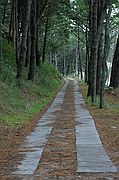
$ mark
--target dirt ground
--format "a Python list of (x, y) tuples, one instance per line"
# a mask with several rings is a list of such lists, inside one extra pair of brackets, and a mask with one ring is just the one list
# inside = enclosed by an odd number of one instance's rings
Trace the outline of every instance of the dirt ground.
[[(49, 179), (50, 180), (60, 179), (63, 180), (69, 180), (73, 179), (78, 180), (119, 180), (119, 173), (110, 174), (108, 173), (97, 173), (99, 174), (92, 173), (88, 173), (76, 174), (76, 158), (75, 135), (75, 123), (74, 112), (75, 112), (74, 108), (73, 89), (71, 85), (69, 85), (65, 96), (64, 102), (60, 111), (61, 112), (57, 112), (57, 119), (57, 123), (55, 123), (54, 129), (47, 144), (41, 161), (41, 165), (39, 164), (36, 174), (34, 179), (44, 180), (48, 176), (50, 172), (50, 168), (45, 175), (44, 172), (47, 164), (49, 167), (51, 162), (57, 164), (58, 168), (56, 171), (53, 171)], [(38, 120), (43, 114), (48, 107), (40, 113), (35, 116), (26, 126), (11, 127), (7, 126), (3, 123), (0, 124), (0, 180), (8, 180), (17, 179), (10, 176), (14, 169), (18, 160), (18, 153), (17, 149), (22, 143), (28, 133), (32, 131), (35, 125)], [(107, 152), (114, 164), (119, 170), (119, 163), (119, 112), (111, 111), (107, 109), (101, 110), (92, 106), (88, 106), (89, 109), (93, 117), (94, 117), (97, 129), (102, 140), (102, 142)], [(62, 128), (67, 129), (66, 139), (64, 139), (63, 144), (54, 140), (58, 138), (58, 134)], [(110, 98), (113, 103), (119, 103), (119, 97), (112, 94), (107, 93), (105, 98)], [(63, 150), (61, 153), (60, 149), (54, 153), (51, 149), (56, 146), (62, 148)], [(58, 114), (58, 113), (62, 114), (62, 124), (61, 122), (61, 118)], [(61, 158), (63, 158), (64, 163), (61, 165)], [(60, 121), (59, 122), (59, 117), (60, 117)]]
[(36, 124), (46, 111), (52, 103), (57, 93), (56, 93), (52, 99), (52, 100), (47, 107), (46, 107), (40, 112), (35, 115), (33, 119), (30, 119), (26, 125), (18, 125), (11, 127), (13, 126), (9, 126), (3, 122), (0, 123), (0, 180), (9, 180), (9, 176), (14, 170), (16, 166), (16, 163), (19, 159), (18, 153), (18, 149), (25, 139), (27, 135), (31, 132), (32, 132), (36, 125)]

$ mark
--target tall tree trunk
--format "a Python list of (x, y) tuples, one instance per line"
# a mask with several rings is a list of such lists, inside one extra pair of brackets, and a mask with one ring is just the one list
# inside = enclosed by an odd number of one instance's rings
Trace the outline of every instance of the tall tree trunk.
[(30, 62), (31, 50), (31, 33), (30, 24), (29, 26), (27, 36), (27, 50), (25, 63), (25, 67), (28, 67)]
[(109, 32), (110, 34), (109, 29), (109, 24), (111, 16), (112, 8), (112, 3), (111, 1), (113, 0), (108, 0), (108, 4), (109, 8), (107, 13), (106, 11), (106, 17), (105, 32), (105, 42), (104, 49), (104, 53), (102, 61), (102, 71), (101, 82), (100, 97), (100, 108), (103, 108), (104, 106), (104, 91), (106, 79), (107, 74), (106, 76), (107, 71), (106, 73), (107, 69), (107, 61), (109, 53), (110, 45), (110, 39)]
[(48, 16), (46, 20), (45, 31), (44, 40), (43, 49), (42, 62), (44, 63), (45, 62), (45, 58), (46, 46), (47, 41), (48, 27)]
[(88, 28), (86, 26), (86, 36), (85, 34), (86, 38), (86, 57), (85, 70), (85, 81), (87, 84), (88, 80), (88, 69), (89, 55), (89, 47), (88, 34)]
[(81, 75), (81, 79), (83, 79), (82, 65), (81, 57), (80, 52), (80, 38), (79, 25), (78, 26), (78, 49), (77, 47), (78, 51), (78, 78), (80, 73)]
[(74, 71), (76, 74), (77, 76), (78, 66), (78, 48), (76, 46), (75, 55), (74, 67)]
[(66, 48), (64, 48), (63, 59), (63, 74), (65, 78), (66, 76)]
[(112, 66), (111, 78), (110, 82), (110, 86), (114, 88), (117, 88), (119, 85), (119, 33), (118, 35), (117, 44), (116, 45), (116, 49), (114, 55)]
[(18, 19), (18, 1), (16, 0), (15, 14), (15, 19), (16, 33), (15, 43), (16, 49), (16, 63), (18, 66), (19, 52), (19, 38), (20, 40), (19, 33), (19, 27), (18, 22), (19, 24)]
[(15, 49), (16, 41), (16, 20), (15, 22), (16, 18), (16, 1), (18, 0), (13, 0), (13, 12), (12, 17), (13, 15), (12, 20), (13, 20), (12, 25), (12, 42)]
[(4, 3), (3, 16), (2, 20), (2, 24), (4, 24), (5, 23), (5, 19), (7, 6), (8, 0), (5, 0)]
[(92, 40), (91, 48), (90, 63), (90, 76), (89, 89), (88, 93), (91, 93), (87, 95), (91, 95), (91, 100), (93, 104), (95, 99), (96, 82), (96, 70), (97, 66), (96, 68), (97, 64), (97, 41), (96, 43), (97, 39), (97, 5), (98, 5), (97, 1), (95, 1), (93, 2), (92, 17), (92, 32), (91, 36), (93, 37)]
[(98, 1), (94, 0), (96, 1), (93, 1), (93, 5), (92, 18), (92, 32), (91, 34), (92, 38), (91, 51), (90, 60), (90, 64), (89, 68), (90, 78), (88, 92), (88, 96), (91, 96), (91, 100), (93, 104), (94, 103), (96, 94), (96, 82), (97, 66), (97, 56), (98, 48), (101, 32), (102, 27), (104, 18), (105, 18), (105, 10), (107, 6), (106, 5), (106, 1), (103, 1), (103, 2), (100, 9), (100, 17), (99, 15), (98, 8), (99, 6)]
[(2, 62), (2, 22), (1, 9), (1, 0), (0, 3), (0, 68), (1, 70)]
[(36, 37), (37, 35), (36, 42), (36, 66), (39, 67), (40, 67), (41, 63), (41, 55), (39, 47), (39, 26), (37, 24)]
[(16, 0), (12, 0), (11, 9), (11, 14), (9, 28), (9, 38), (8, 39), (10, 43), (10, 40), (15, 48), (16, 44), (16, 20), (17, 16), (16, 18), (17, 14), (17, 10), (16, 12), (17, 8), (17, 5), (18, 1)]
[(13, 16), (13, 0), (11, 2), (11, 12), (10, 17), (9, 30), (8, 42), (11, 43), (9, 42), (13, 39), (11, 39), (12, 37), (11, 36), (12, 32), (12, 28)]
[[(89, 12), (88, 17), (89, 21), (89, 25), (88, 40), (88, 53), (89, 57), (88, 62), (88, 85), (90, 84), (91, 80), (90, 75), (90, 71), (91, 67), (90, 69), (91, 62), (90, 64), (91, 51), (92, 37), (92, 14), (93, 8), (92, 10), (93, 5), (93, 1), (91, 0), (88, 1), (89, 7)], [(88, 96), (92, 95), (91, 94), (91, 90), (90, 86), (89, 85), (88, 91), (87, 97)]]
[(56, 70), (58, 67), (58, 60), (57, 53), (55, 53), (55, 64)]
[(35, 70), (36, 60), (36, 0), (33, 0), (32, 14), (31, 23), (31, 51), (30, 64), (28, 76), (28, 80), (29, 80), (33, 81), (34, 77)]
[(96, 84), (96, 95), (100, 95), (101, 83), (101, 75), (102, 71), (101, 73), (102, 65), (103, 52), (104, 48), (103, 50), (104, 44), (104, 34), (103, 29), (102, 27), (102, 32), (100, 38), (98, 49), (98, 53), (97, 64), (97, 69)]
[(22, 79), (23, 74), (23, 70), (26, 56), (26, 52), (27, 48), (26, 49), (27, 34), (29, 24), (30, 16), (31, 4), (31, 0), (27, 0), (25, 4), (26, 6), (23, 19), (21, 30), (22, 35), (20, 48), (20, 52), (17, 68), (17, 75), (16, 77), (20, 79), (21, 77)]

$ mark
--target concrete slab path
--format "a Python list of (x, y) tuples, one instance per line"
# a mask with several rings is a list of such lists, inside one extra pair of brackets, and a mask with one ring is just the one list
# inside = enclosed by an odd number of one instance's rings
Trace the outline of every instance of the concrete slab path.
[(22, 146), (19, 150), (19, 155), (23, 155), (24, 157), (25, 158), (21, 161), (20, 161), (16, 171), (12, 174), (27, 175), (25, 174), (30, 175), (34, 174), (35, 171), (38, 165), (42, 154), (45, 146), (51, 133), (54, 123), (55, 115), (54, 113), (60, 108), (63, 101), (67, 85), (67, 82), (63, 87), (62, 89), (57, 95), (52, 104), (49, 108), (36, 125), (36, 127), (26, 138), (26, 140)]
[(109, 157), (105, 151), (102, 144), (98, 133), (95, 126), (93, 119), (86, 106), (81, 93), (80, 94), (78, 83), (77, 81), (74, 81), (74, 93), (75, 105), (75, 109), (76, 129), (76, 141), (77, 161), (77, 172), (91, 172), (95, 173), (104, 172), (117, 172), (116, 168), (113, 164)]
[(23, 160), (19, 161), (15, 172), (12, 174), (18, 179), (35, 179), (35, 180), (39, 179), (43, 180), (44, 179), (68, 179), (75, 179), (74, 172), (89, 172), (93, 173), (102, 172), (117, 172), (115, 167), (108, 156), (103, 147), (91, 115), (87, 109), (84, 102), (83, 98), (79, 90), (78, 82), (75, 80), (72, 81), (66, 82), (62, 89), (57, 95), (52, 104), (36, 125), (36, 127), (26, 138), (24, 144), (20, 147), (19, 151), (19, 155), (23, 156)]

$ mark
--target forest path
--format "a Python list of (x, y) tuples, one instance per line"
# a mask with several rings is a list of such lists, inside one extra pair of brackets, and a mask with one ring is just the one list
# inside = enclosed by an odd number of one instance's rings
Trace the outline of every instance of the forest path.
[(22, 146), (19, 150), (19, 155), (22, 156), (16, 171), (12, 174), (17, 179), (32, 180), (54, 180), (59, 179), (63, 180), (82, 179), (76, 172), (87, 172), (96, 173), (103, 172), (101, 173), (110, 172), (116, 172), (116, 169), (103, 148), (92, 117), (89, 112), (86, 108), (81, 94), (80, 93), (78, 84), (76, 80), (66, 82), (62, 89), (57, 95), (54, 101), (42, 118), (40, 119), (33, 132), (27, 136), (26, 140)]

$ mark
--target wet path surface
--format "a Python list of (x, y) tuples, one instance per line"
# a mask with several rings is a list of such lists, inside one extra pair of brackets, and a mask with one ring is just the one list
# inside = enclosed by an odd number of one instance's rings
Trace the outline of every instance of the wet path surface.
[(92, 117), (89, 112), (86, 108), (82, 96), (79, 92), (79, 88), (76, 81), (71, 81), (66, 83), (62, 89), (57, 95), (54, 101), (48, 110), (44, 115), (39, 121), (32, 133), (27, 136), (26, 140), (22, 146), (19, 150), (19, 156), (23, 155), (23, 159), (19, 162), (15, 172), (12, 173), (14, 179), (31, 180), (50, 180), (63, 179), (67, 180), (78, 179), (77, 172), (115, 172), (116, 169), (104, 150), (94, 124)]

